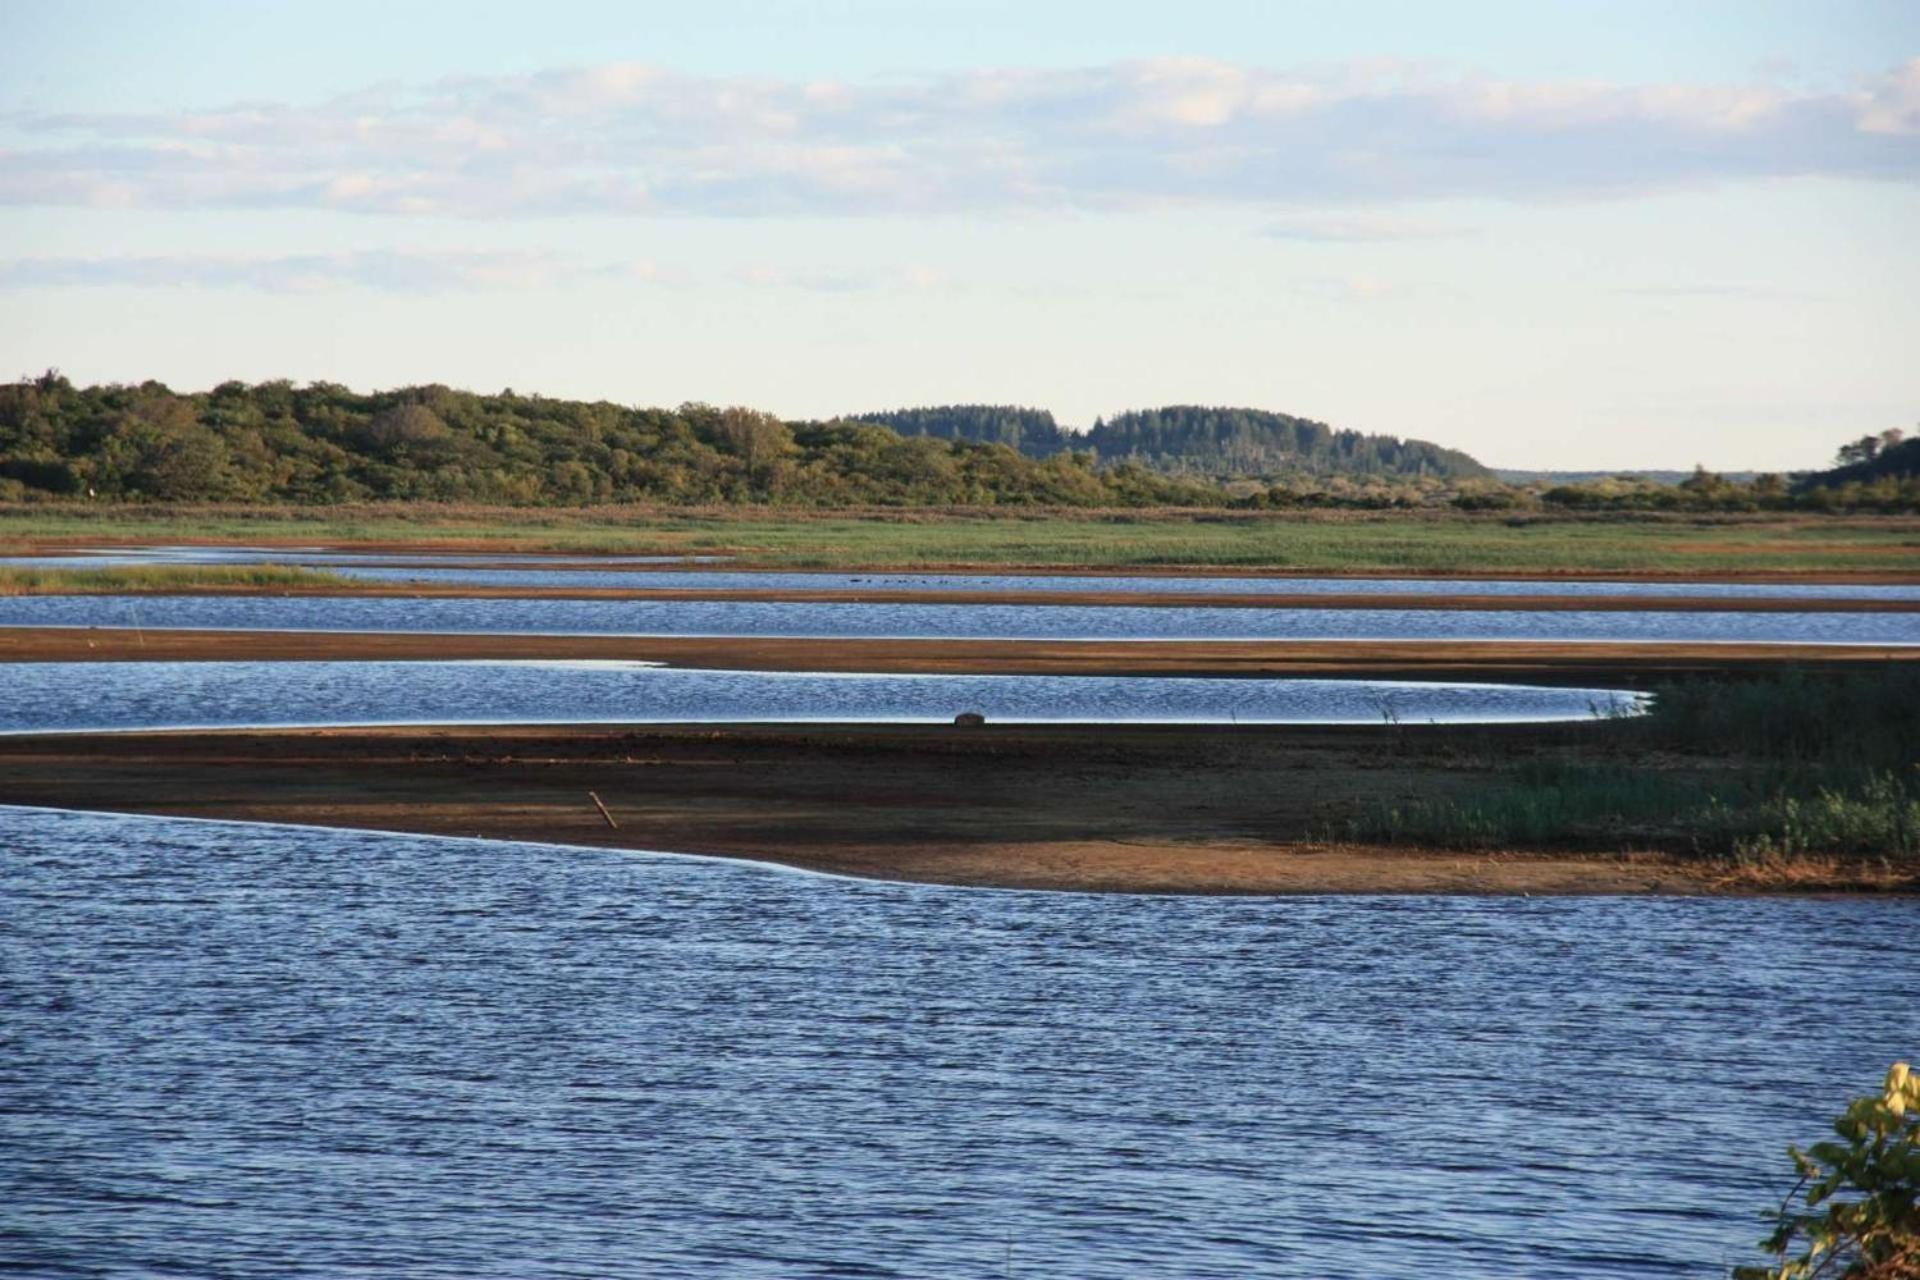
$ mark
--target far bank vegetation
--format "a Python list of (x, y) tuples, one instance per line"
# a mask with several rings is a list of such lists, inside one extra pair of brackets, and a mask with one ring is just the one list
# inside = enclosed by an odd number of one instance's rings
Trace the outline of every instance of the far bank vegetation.
[(974, 405), (891, 411), (823, 421), (791, 422), (745, 407), (640, 408), (515, 393), (484, 395), (432, 385), (363, 394), (333, 383), (224, 383), (206, 392), (182, 394), (156, 382), (81, 387), (50, 373), (0, 387), (0, 502), (73, 501), (335, 505), (364, 502), (416, 502), (565, 507), (617, 504), (761, 506), (819, 509), (977, 507), (1395, 510), (1454, 509), (1472, 512), (1867, 512), (1920, 510), (1920, 444), (1890, 432), (1843, 446), (1840, 467), (1815, 476), (1729, 479), (1701, 470), (1677, 485), (1628, 476), (1573, 484), (1507, 484), (1464, 452), (1422, 440), (1342, 430), (1306, 418), (1250, 408), (1171, 406), (1118, 414), (1079, 434), (1062, 429), (1044, 409)]

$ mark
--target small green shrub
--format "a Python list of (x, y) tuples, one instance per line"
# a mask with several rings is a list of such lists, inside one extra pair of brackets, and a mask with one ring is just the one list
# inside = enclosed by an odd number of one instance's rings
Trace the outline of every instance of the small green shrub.
[(0, 568), (0, 595), (86, 595), (216, 588), (339, 587), (351, 585), (351, 578), (314, 568), (264, 565), (154, 565), (115, 567)]
[(1857, 1098), (1833, 1126), (1840, 1141), (1818, 1142), (1808, 1149), (1788, 1148), (1800, 1178), (1772, 1218), (1775, 1230), (1760, 1246), (1781, 1260), (1776, 1266), (1734, 1268), (1734, 1280), (1920, 1280), (1920, 1078), (1903, 1061), (1890, 1068), (1880, 1093)]
[(1736, 853), (1760, 857), (1855, 851), (1877, 852), (1892, 856), (1912, 856), (1920, 852), (1920, 798), (1893, 773), (1874, 773), (1855, 790), (1822, 787), (1810, 797), (1780, 796), (1759, 807), (1754, 814), (1762, 830), (1755, 836), (1736, 842)]

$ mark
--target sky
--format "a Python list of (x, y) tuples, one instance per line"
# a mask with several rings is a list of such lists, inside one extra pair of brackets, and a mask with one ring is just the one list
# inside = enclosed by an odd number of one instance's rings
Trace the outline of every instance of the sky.
[(1482, 3), (771, 1), (282, 4), (0, 0), (0, 377), (58, 369), (79, 382), (160, 380), (182, 390), (279, 377), (371, 388), (430, 382), (647, 405), (747, 404), (793, 418), (952, 401), (1037, 404), (1073, 427), (1131, 408), (1182, 402), (1266, 407), (1356, 429), (1434, 439), (1504, 467), (1802, 469), (1823, 465), (1840, 441), (1920, 420), (1920, 4), (1909, 0), (1577, 0)]

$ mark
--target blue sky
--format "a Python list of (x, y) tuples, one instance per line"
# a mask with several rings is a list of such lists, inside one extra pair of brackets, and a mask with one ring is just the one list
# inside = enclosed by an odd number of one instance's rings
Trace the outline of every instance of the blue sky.
[(1920, 11), (1912, 3), (1042, 4), (137, 4), (0, 2), (0, 348), (17, 374), (55, 366), (84, 381), (159, 378), (180, 387), (276, 376), (376, 385), (431, 381), (648, 403), (745, 402), (793, 416), (960, 399), (1040, 403), (1075, 425), (1124, 408), (1167, 402), (1245, 403), (1459, 445), (1499, 465), (1810, 467), (1846, 437), (1920, 419)]

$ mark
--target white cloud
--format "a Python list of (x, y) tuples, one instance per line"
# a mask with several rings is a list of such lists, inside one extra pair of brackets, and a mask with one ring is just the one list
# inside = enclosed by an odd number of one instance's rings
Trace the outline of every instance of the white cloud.
[(1909, 137), (1920, 135), (1920, 56), (1907, 61), (1867, 95), (1860, 111), (1860, 127), (1864, 132)]
[(182, 255), (97, 257), (39, 257), (0, 261), (0, 289), (79, 286), (240, 288), (279, 293), (319, 292), (355, 288), (414, 294), (565, 287), (598, 282), (648, 283), (662, 278), (659, 269), (647, 262), (590, 264), (547, 253), (382, 250), (340, 253), (260, 256)]
[[(0, 292), (25, 289), (87, 287), (242, 289), (273, 293), (313, 293), (355, 289), (418, 295), (498, 291), (556, 290), (608, 283), (676, 288), (701, 282), (702, 276), (642, 260), (595, 262), (559, 253), (471, 250), (399, 249), (316, 254), (234, 255), (204, 254), (80, 257), (26, 257), (0, 260)], [(957, 285), (946, 272), (923, 263), (897, 266), (758, 263), (708, 274), (706, 282), (726, 282), (758, 290), (811, 293), (950, 291)]]
[(1295, 73), (1202, 59), (1164, 59), (1058, 71), (987, 70), (891, 82), (845, 83), (702, 77), (631, 64), (376, 88), (316, 105), (256, 102), (169, 114), (13, 116), (0, 160), (0, 204), (172, 208), (313, 208), (397, 215), (496, 217), (554, 214), (806, 215), (1132, 208), (1196, 203), (1266, 207), (1478, 197), (1524, 200), (1624, 194), (1748, 178), (1813, 175), (1920, 180), (1920, 58), (1856, 93), (1811, 94), (1770, 85), (1620, 85), (1572, 81), (1511, 82), (1386, 61)]
[(1775, 301), (1802, 303), (1831, 300), (1829, 295), (1803, 290), (1785, 289), (1756, 284), (1703, 282), (1653, 285), (1615, 289), (1618, 295), (1662, 301), (1725, 300), (1740, 302)]
[(956, 286), (947, 272), (922, 264), (911, 264), (900, 268), (857, 266), (795, 266), (760, 263), (736, 269), (730, 277), (734, 283), (758, 289), (771, 289), (819, 293), (846, 293), (876, 291), (905, 292), (936, 290), (949, 292)]
[(1367, 243), (1447, 240), (1467, 238), (1479, 234), (1471, 228), (1397, 218), (1332, 216), (1296, 216), (1282, 219), (1266, 227), (1261, 233), (1271, 239), (1312, 243)]

